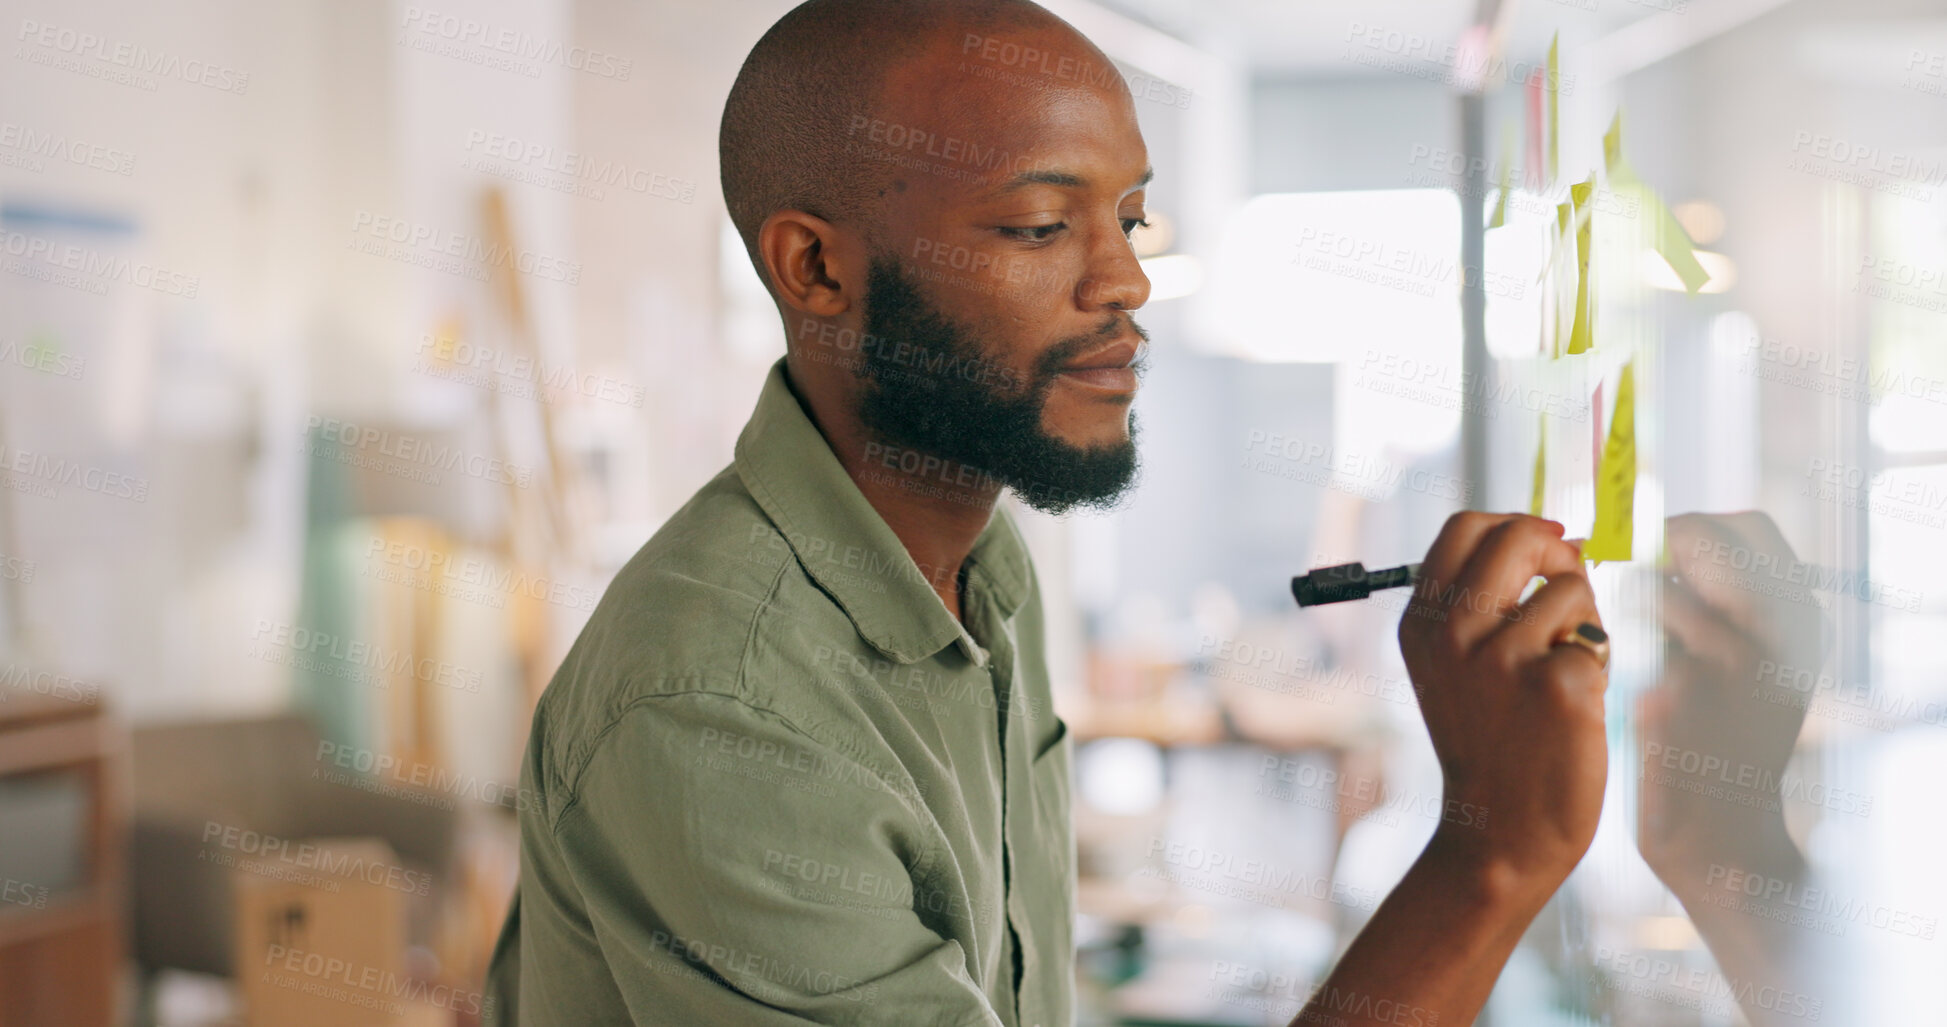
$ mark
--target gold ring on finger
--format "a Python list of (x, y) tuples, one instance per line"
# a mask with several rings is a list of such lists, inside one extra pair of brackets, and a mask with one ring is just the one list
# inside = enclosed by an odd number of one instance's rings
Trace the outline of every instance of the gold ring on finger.
[(1576, 645), (1587, 649), (1605, 670), (1610, 660), (1610, 645), (1607, 633), (1603, 628), (1592, 622), (1583, 622), (1565, 632), (1552, 643), (1553, 646)]

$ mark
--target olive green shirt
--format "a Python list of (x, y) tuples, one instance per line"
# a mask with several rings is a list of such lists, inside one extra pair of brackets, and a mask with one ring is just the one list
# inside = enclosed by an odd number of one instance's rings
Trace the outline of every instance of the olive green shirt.
[(1074, 865), (1067, 729), (1051, 709), (1038, 584), (1016, 524), (998, 508), (967, 559), (958, 621), (842, 467), (789, 388), (782, 360), (771, 371), (730, 467), (702, 488), (618, 573), (538, 704), (522, 766), (520, 883), (488, 975), (488, 1022), (536, 1027), (603, 1024), (740, 1025), (820, 1024), (1065, 1027), (1073, 1022)]

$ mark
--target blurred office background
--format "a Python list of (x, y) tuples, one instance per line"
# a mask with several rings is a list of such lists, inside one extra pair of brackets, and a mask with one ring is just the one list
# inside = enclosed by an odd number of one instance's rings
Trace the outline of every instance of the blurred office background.
[[(1762, 509), (1798, 555), (1871, 583), (1821, 593), (1815, 651), (1787, 667), (1823, 675), (1779, 790), (1793, 841), (1852, 907), (1803, 930), (1862, 973), (1825, 1022), (1933, 1023), (1942, 966), (1947, 600), (1947, 11), (1918, 0), (1589, 0), (1585, 2), (1064, 0), (1049, 5), (1092, 37), (1129, 75), (1157, 176), (1139, 246), (1153, 282), (1140, 490), (1117, 512), (1055, 519), (1024, 512), (1049, 602), (1059, 711), (1075, 731), (1084, 1024), (1284, 1024), (1442, 816), (1439, 778), (1394, 641), (1397, 600), (1298, 612), (1287, 579), (1314, 564), (1416, 560), (1454, 509), (1529, 509), (1539, 423), (1579, 439), (1613, 415), (1615, 359), (1635, 356), (1638, 480), (1633, 561), (1593, 571), (1619, 651), (1611, 678), (1611, 788), (1596, 846), (1508, 963), (1484, 1023), (1735, 1025), (1745, 1014), (1689, 917), (1638, 854), (1640, 706), (1661, 675), (1655, 570), (1666, 514)], [(746, 51), (789, 3), (454, 0), (450, 3), (7, 1), (0, 90), (0, 791), (0, 1023), (474, 1023), (485, 961), (514, 882), (517, 765), (531, 707), (610, 575), (723, 464), (784, 334), (722, 210), (714, 153), (721, 103)], [(1630, 166), (1674, 209), (1713, 278), (1692, 296), (1648, 249), (1603, 243), (1599, 359), (1582, 378), (1541, 371), (1542, 271), (1558, 194), (1594, 166), (1616, 109)], [(306, 987), (318, 974), (278, 957), (325, 940), (404, 983), (376, 1008)], [(1530, 96), (1558, 33), (1561, 176), (1535, 167)], [(1586, 533), (1592, 453), (1553, 454), (1546, 510)], [(1505, 165), (1514, 199), (1478, 263), (1461, 259), (1463, 238), (1495, 203)], [(1479, 282), (1487, 363), (1463, 359), (1462, 292)]]

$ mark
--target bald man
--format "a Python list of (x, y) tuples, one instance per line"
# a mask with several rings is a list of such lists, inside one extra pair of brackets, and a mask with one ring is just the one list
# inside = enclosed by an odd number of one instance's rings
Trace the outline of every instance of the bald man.
[[(1150, 291), (1128, 237), (1142, 222), (1150, 169), (1129, 90), (1109, 59), (1061, 20), (1021, 0), (813, 0), (788, 13), (754, 46), (727, 99), (720, 137), (722, 183), (730, 214), (784, 321), (788, 354), (772, 368), (730, 465), (675, 514), (617, 576), (539, 703), (522, 767), (521, 881), (490, 971), (490, 1023), (553, 1024), (835, 1024), (1048, 1027), (1072, 1024), (1075, 870), (1066, 725), (1052, 712), (1036, 573), (1001, 493), (1048, 512), (1116, 502), (1137, 471), (1132, 412), (1146, 338), (1131, 316)], [(1447, 522), (1399, 635), (1453, 802), (1492, 810), (1492, 825), (1446, 823), (1299, 1017), (1302, 1022), (1468, 1023), (1525, 926), (1590, 843), (1605, 777), (1601, 661), (1559, 639), (1597, 614), (1574, 547), (1546, 520), (1463, 513)], [(1536, 574), (1550, 580), (1523, 604), (1516, 599)]]

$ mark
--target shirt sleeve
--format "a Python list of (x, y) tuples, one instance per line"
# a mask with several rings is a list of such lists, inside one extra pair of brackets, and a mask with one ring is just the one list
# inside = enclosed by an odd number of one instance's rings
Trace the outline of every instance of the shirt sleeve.
[(918, 1025), (1001, 1027), (987, 996), (970, 975), (963, 947), (924, 924), (915, 910), (913, 868), (922, 863), (920, 822), (911, 805), (880, 776), (776, 716), (720, 694), (686, 693), (648, 699), (627, 712), (598, 744), (554, 830), (566, 868), (584, 901), (598, 945), (635, 1024)]

